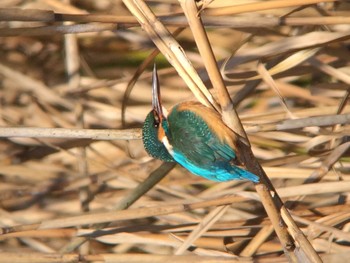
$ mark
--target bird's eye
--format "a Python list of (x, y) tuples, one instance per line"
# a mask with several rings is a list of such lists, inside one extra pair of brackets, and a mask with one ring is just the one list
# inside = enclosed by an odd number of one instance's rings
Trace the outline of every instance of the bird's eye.
[(160, 123), (160, 119), (158, 115), (156, 114), (154, 114), (154, 123), (153, 124), (155, 128), (158, 128)]

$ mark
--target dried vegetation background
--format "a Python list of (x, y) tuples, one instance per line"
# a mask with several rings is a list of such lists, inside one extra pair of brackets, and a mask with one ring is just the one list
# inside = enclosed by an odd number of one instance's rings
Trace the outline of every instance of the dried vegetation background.
[[(152, 41), (121, 1), (79, 1), (40, 0), (34, 1), (4, 0), (0, 5), (0, 37), (0, 137), (0, 224), (3, 229), (0, 239), (0, 262), (140, 262), (220, 262), (241, 260), (263, 262), (287, 262), (283, 250), (251, 182), (239, 181), (216, 184), (190, 174), (181, 167), (164, 164), (147, 156), (140, 140), (140, 127), (151, 106), (151, 71), (156, 51)], [(295, 221), (325, 262), (346, 262), (350, 255), (349, 154), (349, 133), (350, 109), (348, 102), (350, 79), (350, 5), (345, 1), (254, 1), (233, 1), (241, 6), (232, 7), (231, 1), (205, 1), (199, 4), (210, 42), (230, 94), (248, 134), (255, 154), (290, 210)], [(178, 1), (146, 1), (152, 10), (176, 37), (207, 87), (212, 88), (208, 75)], [(163, 103), (168, 107), (182, 101), (197, 100), (164, 56), (157, 55)]]

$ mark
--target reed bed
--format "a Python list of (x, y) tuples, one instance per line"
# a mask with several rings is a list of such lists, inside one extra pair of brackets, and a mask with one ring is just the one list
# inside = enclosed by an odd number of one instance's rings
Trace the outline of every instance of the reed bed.
[[(131, 1), (7, 0), (0, 3), (0, 97), (1, 101), (0, 116), (0, 262), (275, 262), (346, 262), (350, 256), (349, 205), (350, 180), (349, 139), (350, 108), (348, 104), (350, 79), (350, 4), (345, 1), (326, 0), (260, 1)], [(152, 159), (145, 153), (141, 140), (141, 126), (146, 115), (151, 109), (151, 71), (155, 60), (158, 65), (163, 104), (168, 108), (182, 101), (197, 100), (220, 111), (227, 125), (248, 140), (243, 150), (248, 168), (261, 176), (261, 183), (255, 185), (246, 181), (215, 183), (193, 175), (177, 165)]]

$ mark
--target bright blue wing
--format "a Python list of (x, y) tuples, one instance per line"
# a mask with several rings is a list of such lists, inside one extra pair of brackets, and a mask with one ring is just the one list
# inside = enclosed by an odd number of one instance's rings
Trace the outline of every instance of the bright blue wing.
[(189, 110), (178, 111), (175, 107), (168, 117), (169, 127), (169, 132), (168, 136), (173, 149), (173, 158), (179, 163), (193, 173), (215, 181), (227, 181), (235, 179), (247, 179), (256, 182), (260, 179), (255, 175), (237, 166), (233, 165), (232, 161), (236, 159), (236, 153), (229, 145), (224, 143), (218, 139), (201, 117)]

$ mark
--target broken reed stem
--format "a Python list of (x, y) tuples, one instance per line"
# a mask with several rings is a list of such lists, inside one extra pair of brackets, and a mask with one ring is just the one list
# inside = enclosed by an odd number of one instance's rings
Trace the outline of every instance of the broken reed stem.
[[(180, 3), (189, 22), (190, 27), (199, 51), (203, 59), (204, 64), (214, 88), (218, 90), (218, 97), (222, 110), (223, 119), (229, 127), (245, 139), (245, 143), (240, 143), (242, 146), (242, 153), (245, 164), (249, 170), (260, 176), (260, 183), (256, 184), (256, 189), (258, 193), (280, 241), (287, 256), (291, 262), (297, 262), (300, 255), (296, 242), (304, 244), (301, 249), (307, 251), (306, 255), (310, 262), (321, 262), (320, 258), (306, 238), (299, 229), (299, 234), (293, 241), (294, 234), (292, 237), (285, 224), (281, 223), (281, 211), (288, 213), (272, 184), (260, 165), (255, 158), (251, 150), (247, 136), (241, 123), (238, 115), (233, 106), (232, 102), (217, 65), (216, 60), (210, 45), (204, 26), (198, 13), (198, 9), (194, 0), (180, 0)], [(298, 228), (290, 216), (288, 216), (288, 223), (297, 229)]]

